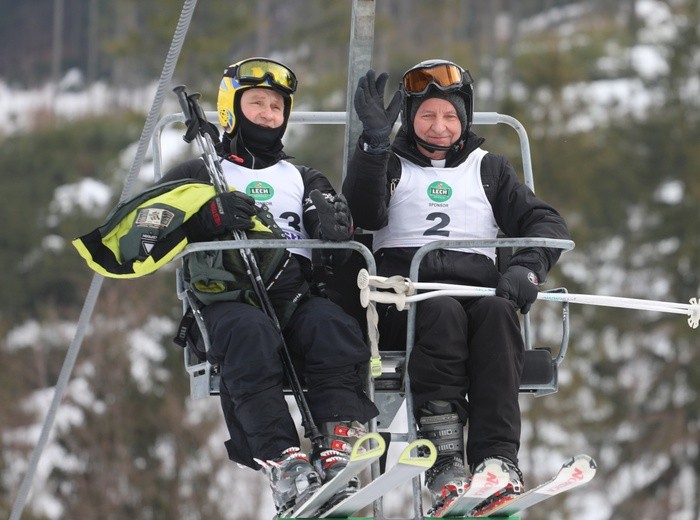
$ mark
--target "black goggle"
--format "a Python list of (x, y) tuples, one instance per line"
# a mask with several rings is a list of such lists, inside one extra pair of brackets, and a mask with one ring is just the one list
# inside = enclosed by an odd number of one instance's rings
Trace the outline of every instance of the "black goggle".
[(271, 60), (258, 58), (252, 58), (231, 66), (225, 70), (224, 75), (232, 78), (241, 84), (249, 84), (256, 85), (268, 81), (275, 86), (290, 94), (294, 93), (297, 87), (297, 80), (295, 74), (288, 68), (280, 63)]
[(427, 67), (411, 69), (404, 74), (402, 81), (403, 91), (409, 96), (420, 96), (426, 93), (430, 86), (434, 86), (443, 91), (448, 91), (455, 90), (463, 86), (466, 81), (470, 85), (473, 81), (469, 72), (456, 65), (442, 63)]

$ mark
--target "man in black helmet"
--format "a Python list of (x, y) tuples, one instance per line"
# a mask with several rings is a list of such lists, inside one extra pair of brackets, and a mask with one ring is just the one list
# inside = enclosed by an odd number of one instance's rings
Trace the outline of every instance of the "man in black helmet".
[[(350, 162), (343, 189), (358, 227), (374, 231), (373, 244), (380, 276), (408, 275), (411, 260), (417, 248), (434, 240), (496, 238), (499, 229), (509, 237), (548, 237), (568, 240), (570, 234), (562, 217), (521, 182), (505, 158), (480, 148), (484, 140), (471, 131), (473, 112), (473, 81), (468, 71), (444, 59), (418, 63), (404, 74), (400, 87), (385, 109), (383, 96), (389, 74), (370, 71), (359, 81), (355, 96), (355, 109), (364, 129)], [(419, 280), (496, 287), (496, 296), (472, 298), (434, 297), (418, 303), (414, 346), (407, 364), (420, 434), (437, 444), (438, 462), (425, 474), (435, 512), (470, 485), (464, 461), (463, 427), (468, 424), (466, 455), (470, 471), (487, 459), (496, 458), (508, 465), (510, 484), (480, 509), (523, 492), (523, 478), (518, 466), (521, 421), (518, 400), (524, 348), (517, 311), (526, 314), (537, 297), (538, 287), (561, 254), (559, 249), (533, 247), (517, 250), (504, 274), (498, 274), (494, 249), (448, 249), (432, 251), (422, 261)], [(406, 315), (390, 305), (380, 308), (380, 346), (393, 349), (405, 343)], [(391, 145), (389, 136), (400, 111), (403, 123)]]

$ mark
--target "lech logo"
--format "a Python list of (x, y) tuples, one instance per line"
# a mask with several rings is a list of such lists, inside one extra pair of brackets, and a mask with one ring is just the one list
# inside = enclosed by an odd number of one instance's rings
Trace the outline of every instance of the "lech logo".
[(257, 201), (264, 201), (268, 200), (273, 197), (274, 193), (274, 188), (270, 185), (264, 182), (260, 181), (255, 181), (246, 186), (246, 193)]
[(435, 202), (445, 202), (451, 197), (452, 193), (452, 188), (444, 182), (440, 181), (437, 181), (430, 184), (428, 188), (427, 193), (430, 199)]

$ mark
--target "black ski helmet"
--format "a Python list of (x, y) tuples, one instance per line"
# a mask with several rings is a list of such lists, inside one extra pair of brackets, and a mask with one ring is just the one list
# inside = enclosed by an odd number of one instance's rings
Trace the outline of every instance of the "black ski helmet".
[(407, 70), (403, 75), (400, 87), (402, 94), (402, 107), (401, 111), (402, 123), (407, 134), (411, 138), (415, 138), (412, 118), (421, 102), (428, 97), (440, 97), (447, 100), (452, 95), (457, 95), (463, 99), (466, 113), (466, 123), (463, 128), (461, 139), (465, 138), (471, 126), (473, 119), (473, 79), (469, 72), (451, 61), (440, 59), (431, 59), (419, 63)]

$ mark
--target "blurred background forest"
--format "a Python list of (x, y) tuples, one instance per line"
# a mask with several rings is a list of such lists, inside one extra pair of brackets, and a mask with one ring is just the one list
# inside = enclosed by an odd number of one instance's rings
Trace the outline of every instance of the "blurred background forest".
[[(476, 111), (494, 111), (517, 117), (529, 132), (537, 194), (557, 207), (569, 222), (577, 248), (564, 255), (544, 288), (566, 287), (569, 291), (681, 302), (700, 295), (700, 9), (697, 0), (377, 0), (373, 68), (390, 72), (394, 87), (404, 70), (423, 59), (442, 57), (463, 64), (475, 77)], [(29, 2), (0, 1), (0, 188), (4, 201), (0, 208), (0, 350), (4, 364), (0, 384), (0, 516), (8, 517), (45, 415), (93, 275), (69, 243), (98, 225), (120, 196), (182, 6), (180, 0), (33, 0)], [(216, 398), (191, 401), (180, 349), (171, 342), (180, 314), (172, 267), (138, 281), (105, 281), (46, 453), (42, 459), (23, 519), (257, 519), (271, 517), (269, 489), (259, 476), (225, 460), (224, 429)], [(599, 461), (599, 476), (586, 487), (529, 512), (524, 519), (700, 519), (700, 338), (682, 316), (572, 305), (570, 349), (561, 371), (559, 393), (537, 399), (523, 395), (524, 426), (521, 462), (529, 486), (543, 479), (572, 453), (587, 452)], [(252, 2), (199, 1), (173, 80), (202, 93), (205, 108), (212, 109), (223, 67), (253, 54), (276, 57), (294, 68), (300, 81), (295, 110), (345, 111), (352, 2), (348, 0), (260, 0)], [(343, 165), (343, 126), (291, 127), (285, 148), (297, 161), (324, 169), (339, 190)], [(542, 302), (532, 309), (536, 345), (556, 347), (559, 340), (559, 308)], [(517, 138), (509, 127), (474, 129), (488, 139), (484, 148), (505, 154), (521, 170)], [(391, 500), (387, 513), (407, 514), (405, 497)], [(165, 150), (170, 163), (182, 156), (181, 146)], [(173, 95), (163, 113), (178, 111)]]

